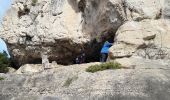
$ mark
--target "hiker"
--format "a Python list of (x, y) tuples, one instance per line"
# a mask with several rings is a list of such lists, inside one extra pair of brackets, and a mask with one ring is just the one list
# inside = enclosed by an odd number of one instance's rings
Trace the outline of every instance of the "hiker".
[(80, 64), (85, 63), (85, 53), (83, 51), (80, 56)]
[(79, 56), (77, 56), (75, 60), (76, 64), (80, 64), (85, 63), (85, 54), (84, 50), (80, 49), (82, 50), (79, 52), (81, 52)]
[(75, 60), (76, 65), (77, 64), (80, 64), (80, 59), (78, 55)]
[(109, 49), (112, 45), (112, 43), (107, 41), (106, 41), (103, 46), (100, 53), (101, 53), (100, 62), (106, 62), (108, 56), (109, 50)]

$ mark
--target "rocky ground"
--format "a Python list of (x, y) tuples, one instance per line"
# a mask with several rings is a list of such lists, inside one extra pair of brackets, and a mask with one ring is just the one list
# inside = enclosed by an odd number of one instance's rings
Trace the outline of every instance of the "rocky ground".
[[(23, 66), (14, 73), (0, 74), (0, 100), (169, 100), (170, 96), (170, 62), (167, 61), (170, 59), (170, 32), (170, 0), (40, 0), (33, 2), (33, 0), (12, 0), (11, 8), (7, 12), (2, 22), (2, 27), (0, 30), (0, 36), (6, 43), (12, 60), (13, 60), (16, 67)], [(125, 68), (114, 70), (107, 70), (94, 73), (89, 73), (85, 71), (87, 67), (96, 63), (83, 64), (79, 65), (71, 65), (76, 57), (80, 54), (83, 48), (89, 61), (90, 62), (95, 61), (96, 55), (99, 55), (102, 46), (105, 41), (110, 39), (114, 41), (113, 45), (110, 49), (109, 58), (111, 60), (115, 59), (122, 64)], [(37, 63), (41, 63), (43, 56), (48, 56), (49, 62), (56, 61), (56, 63), (50, 63), (51, 69), (44, 70), (41, 65), (36, 65)], [(64, 64), (69, 66), (56, 65), (58, 64)]]
[[(170, 65), (168, 62), (160, 60), (148, 60), (141, 58), (133, 57), (127, 60), (127, 58), (121, 59), (117, 61), (122, 62), (128, 62), (128, 68), (124, 69), (111, 70), (107, 70), (94, 73), (90, 73), (85, 71), (87, 67), (96, 63), (83, 64), (79, 65), (61, 66), (57, 66), (54, 68), (35, 73), (31, 74), (18, 74), (14, 73), (10, 74), (0, 74), (0, 77), (4, 77), (4, 80), (0, 80), (0, 100), (169, 100), (170, 96)], [(122, 64), (123, 65), (126, 63)]]

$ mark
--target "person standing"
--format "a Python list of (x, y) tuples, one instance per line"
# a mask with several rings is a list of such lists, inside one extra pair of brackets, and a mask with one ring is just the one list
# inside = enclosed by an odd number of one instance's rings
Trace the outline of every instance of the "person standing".
[(80, 55), (77, 56), (75, 60), (76, 65), (77, 64), (80, 64), (85, 63), (85, 59), (87, 59), (85, 57), (86, 55), (83, 49), (80, 50)]
[(111, 43), (107, 41), (106, 41), (103, 46), (100, 53), (101, 53), (100, 60), (100, 62), (106, 62), (108, 56), (109, 50), (109, 49), (112, 45), (112, 43)]

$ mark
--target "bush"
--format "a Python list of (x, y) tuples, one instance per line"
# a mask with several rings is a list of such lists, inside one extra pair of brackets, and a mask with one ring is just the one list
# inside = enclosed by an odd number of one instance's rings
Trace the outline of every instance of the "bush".
[(39, 0), (32, 0), (32, 4), (30, 5), (35, 6), (38, 1)]
[(7, 73), (9, 69), (7, 68), (10, 67), (10, 58), (9, 60), (8, 55), (5, 51), (2, 53), (0, 53), (0, 73)]
[(86, 69), (87, 72), (92, 72), (93, 73), (99, 71), (101, 71), (109, 69), (118, 69), (122, 68), (121, 64), (120, 64), (116, 62), (109, 62), (100, 64), (93, 65), (91, 66)]

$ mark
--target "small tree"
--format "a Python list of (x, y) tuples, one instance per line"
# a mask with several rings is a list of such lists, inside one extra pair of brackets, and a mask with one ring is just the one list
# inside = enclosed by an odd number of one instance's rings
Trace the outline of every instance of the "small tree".
[(10, 67), (10, 58), (9, 60), (8, 55), (5, 50), (4, 52), (3, 50), (3, 53), (0, 53), (0, 73), (7, 73), (8, 71), (8, 67)]

